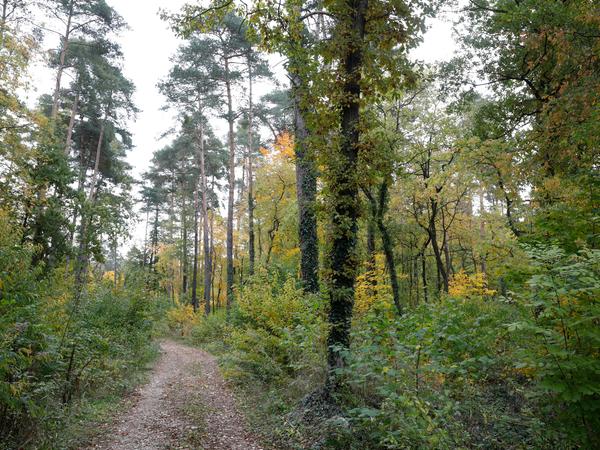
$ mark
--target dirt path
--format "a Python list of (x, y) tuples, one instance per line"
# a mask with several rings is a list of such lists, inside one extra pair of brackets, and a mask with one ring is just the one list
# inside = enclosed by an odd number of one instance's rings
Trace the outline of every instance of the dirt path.
[(150, 381), (135, 393), (133, 406), (118, 419), (112, 429), (107, 430), (97, 442), (87, 449), (120, 450), (147, 449), (152, 450), (177, 449), (232, 450), (262, 450), (248, 430), (245, 420), (238, 409), (234, 398), (223, 380), (214, 357), (206, 352), (171, 341), (163, 341), (161, 345), (162, 354), (152, 373)]

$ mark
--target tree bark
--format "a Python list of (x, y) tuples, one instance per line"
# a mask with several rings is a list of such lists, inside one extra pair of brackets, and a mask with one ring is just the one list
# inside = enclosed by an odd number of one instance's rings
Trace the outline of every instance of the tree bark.
[(253, 183), (253, 137), (252, 133), (253, 121), (253, 83), (252, 72), (251, 55), (249, 51), (247, 58), (249, 85), (248, 83), (249, 91), (248, 129), (248, 152), (247, 156), (248, 162), (248, 234), (249, 256), (249, 274), (251, 277), (254, 273), (255, 265), (255, 246), (254, 223), (254, 206)]
[(227, 215), (226, 248), (227, 271), (226, 276), (226, 293), (227, 299), (226, 306), (228, 314), (234, 299), (233, 287), (234, 281), (233, 247), (233, 226), (235, 175), (235, 154), (234, 131), (234, 121), (231, 84), (229, 77), (229, 62), (225, 58), (225, 80), (227, 97), (228, 117), (227, 117), (229, 129), (228, 135), (229, 155), (228, 169), (229, 173), (228, 206)]
[(184, 297), (187, 292), (188, 278), (188, 262), (187, 237), (188, 232), (187, 228), (186, 211), (186, 195), (184, 187), (184, 182), (182, 181), (182, 244), (182, 294)]
[(90, 190), (88, 198), (88, 201), (94, 201), (96, 195), (100, 161), (101, 155), (102, 145), (104, 137), (106, 119), (105, 117), (102, 121), (97, 145), (94, 168)]
[(305, 85), (301, 77), (298, 73), (301, 69), (290, 64), (290, 77), (292, 84), (292, 90), (294, 113), (296, 183), (299, 220), (298, 234), (300, 251), (300, 276), (305, 292), (315, 293), (319, 291), (319, 258), (316, 211), (317, 171), (314, 155), (309, 151), (307, 142), (309, 135), (305, 118), (306, 114), (303, 95)]
[(156, 271), (156, 267), (155, 266), (157, 261), (158, 245), (159, 223), (159, 206), (156, 204), (154, 213), (155, 213), (154, 217), (152, 233), (151, 240), (151, 251), (149, 267), (149, 272)]
[(198, 234), (199, 230), (198, 217), (199, 213), (198, 184), (200, 183), (196, 183), (194, 191), (194, 248), (192, 282), (192, 287), (191, 285), (192, 293), (191, 302), (195, 312), (198, 308), (197, 287), (198, 265), (198, 251), (199, 241)]
[(204, 124), (202, 120), (199, 126), (200, 172), (200, 178), (202, 198), (203, 232), (204, 267), (204, 290), (203, 295), (206, 315), (210, 314), (211, 306), (212, 265), (212, 245), (209, 241), (209, 233), (212, 242), (212, 231), (209, 230), (208, 213), (208, 198), (206, 173), (204, 131)]
[(425, 249), (421, 254), (421, 264), (422, 266), (421, 271), (423, 287), (424, 302), (427, 303), (428, 301), (428, 286), (427, 282), (426, 263), (426, 256)]
[(58, 105), (60, 98), (60, 91), (62, 75), (64, 71), (65, 67), (66, 52), (67, 52), (69, 43), (73, 14), (75, 0), (71, 0), (69, 4), (69, 13), (67, 19), (66, 29), (65, 33), (61, 38), (61, 50), (59, 62), (59, 66), (57, 72), (51, 116), (52, 121), (56, 120), (58, 112)]
[(379, 198), (379, 202), (377, 222), (382, 241), (382, 245), (386, 259), (386, 263), (388, 267), (393, 295), (393, 300), (399, 315), (403, 314), (402, 306), (400, 302), (399, 287), (395, 263), (395, 258), (392, 240), (384, 221), (384, 215), (387, 208), (388, 194), (388, 184), (386, 180), (380, 185)]
[(431, 214), (428, 226), (428, 231), (429, 239), (431, 243), (435, 258), (438, 272), (444, 292), (448, 292), (448, 274), (444, 266), (444, 265), (439, 244), (437, 237), (437, 232), (436, 219), (438, 211), (438, 205), (436, 200), (430, 198)]
[(67, 136), (65, 148), (65, 156), (69, 157), (70, 151), (73, 131), (75, 122), (75, 118), (78, 110), (79, 97), (80, 97), (79, 91), (77, 91), (75, 98), (73, 102), (71, 112), (70, 119), (67, 132)]
[(403, 314), (402, 306), (400, 302), (399, 287), (395, 264), (395, 258), (392, 240), (384, 221), (384, 216), (387, 208), (388, 194), (388, 181), (383, 181), (379, 188), (378, 199), (375, 199), (368, 189), (363, 189), (371, 205), (371, 214), (373, 215), (382, 240), (382, 245), (389, 273), (393, 296), (394, 303), (399, 315)]
[(335, 371), (345, 365), (343, 351), (349, 347), (351, 319), (354, 300), (354, 287), (356, 276), (356, 249), (359, 208), (357, 171), (358, 157), (358, 146), (360, 138), (359, 122), (360, 118), (361, 70), (363, 63), (363, 46), (368, 0), (348, 0), (349, 36), (343, 36), (346, 42), (341, 64), (344, 76), (342, 88), (345, 100), (341, 105), (341, 140), (339, 161), (332, 161), (331, 188), (333, 192), (333, 208), (331, 220), (332, 231), (332, 242), (329, 256), (331, 268), (330, 291), (330, 301), (328, 347), (328, 374), (327, 391), (336, 390), (340, 383)]
[[(484, 191), (481, 185), (479, 195), (479, 210), (480, 228), (479, 230), (480, 236), (479, 236), (482, 241), (485, 239), (485, 223), (484, 216), (485, 210), (484, 195)], [(487, 272), (486, 256), (483, 252), (481, 255), (481, 271), (485, 276)]]
[(0, 49), (3, 49), (4, 47), (5, 34), (6, 30), (6, 25), (8, 17), (8, 0), (3, 0), (2, 5), (2, 12), (0, 20)]

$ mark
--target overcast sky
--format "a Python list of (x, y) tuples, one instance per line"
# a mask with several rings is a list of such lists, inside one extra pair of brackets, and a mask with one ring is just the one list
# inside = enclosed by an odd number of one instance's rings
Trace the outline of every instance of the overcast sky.
[[(130, 124), (134, 147), (127, 158), (133, 167), (134, 176), (138, 177), (148, 168), (154, 151), (168, 144), (172, 137), (159, 139), (166, 131), (176, 126), (175, 116), (172, 112), (160, 110), (165, 103), (156, 86), (158, 82), (166, 76), (170, 68), (170, 58), (181, 43), (158, 14), (160, 7), (176, 12), (187, 0), (108, 0), (109, 4), (121, 14), (129, 25), (129, 29), (121, 33), (118, 38), (124, 54), (124, 73), (136, 85), (135, 102), (140, 111), (135, 121)], [(428, 62), (449, 59), (455, 48), (451, 24), (438, 20), (429, 22), (430, 28), (426, 35), (423, 43), (414, 53), (415, 58)], [(34, 70), (32, 84), (38, 88), (28, 94), (30, 103), (43, 93), (52, 93), (54, 73), (39, 63)], [(46, 44), (51, 46), (58, 45), (58, 40), (52, 36), (48, 36)], [(218, 136), (225, 133), (224, 127), (217, 125), (216, 129)], [(258, 86), (256, 94), (258, 98), (267, 88)], [(134, 231), (134, 240), (139, 241), (139, 232)], [(69, 80), (62, 79), (65, 85)]]

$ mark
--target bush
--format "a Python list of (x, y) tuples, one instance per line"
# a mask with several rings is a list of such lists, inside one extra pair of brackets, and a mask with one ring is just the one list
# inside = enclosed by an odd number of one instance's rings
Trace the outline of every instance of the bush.
[(72, 300), (72, 278), (61, 269), (42, 273), (31, 265), (33, 247), (21, 244), (20, 235), (4, 216), (0, 214), (0, 441), (11, 447), (20, 448), (23, 442), (54, 443), (79, 399), (119, 392), (138, 367), (152, 356), (154, 324), (160, 312), (157, 299), (144, 291), (143, 284), (129, 283), (126, 288), (113, 289), (112, 283), (92, 283), (76, 306)]
[(218, 311), (214, 311), (208, 316), (203, 316), (191, 330), (190, 336), (193, 343), (197, 345), (215, 344), (216, 343), (222, 344), (229, 329), (225, 319), (225, 312), (220, 310)]
[(521, 316), (519, 311), (514, 305), (472, 296), (468, 298), (448, 298), (437, 304), (422, 305), (399, 318), (376, 308), (354, 324), (351, 351), (347, 353), (348, 366), (341, 372), (348, 388), (341, 401), (350, 424), (348, 432), (331, 438), (330, 447), (347, 449), (438, 448), (476, 447), (487, 448), (509, 448), (521, 445), (541, 445), (543, 426), (531, 403), (526, 403), (522, 391), (527, 380), (513, 368), (513, 348), (524, 344), (506, 331), (504, 324)]
[(317, 379), (324, 376), (325, 335), (326, 327), (323, 315), (323, 305), (318, 296), (305, 294), (297, 287), (294, 279), (289, 277), (282, 283), (280, 277), (271, 277), (264, 269), (250, 279), (240, 293), (233, 321), (236, 326), (226, 338), (226, 344), (232, 349), (227, 359), (228, 370), (240, 377), (256, 379), (264, 383), (288, 383), (292, 380), (303, 380), (298, 383), (292, 383), (300, 390), (304, 389)]
[(171, 332), (174, 332), (182, 336), (190, 336), (192, 330), (199, 322), (199, 315), (203, 313), (201, 309), (197, 314), (194, 310), (192, 305), (186, 304), (188, 305), (178, 305), (167, 312), (167, 324)]
[(586, 446), (593, 447), (600, 445), (597, 431), (600, 427), (600, 360), (597, 355), (600, 344), (600, 250), (584, 250), (575, 255), (567, 255), (558, 247), (530, 247), (529, 251), (535, 272), (528, 283), (530, 291), (522, 297), (529, 314), (507, 326), (512, 333), (529, 335), (528, 345), (519, 349), (517, 367), (526, 372), (537, 381), (536, 397), (545, 405), (547, 414), (559, 422), (563, 431), (576, 443), (586, 442)]

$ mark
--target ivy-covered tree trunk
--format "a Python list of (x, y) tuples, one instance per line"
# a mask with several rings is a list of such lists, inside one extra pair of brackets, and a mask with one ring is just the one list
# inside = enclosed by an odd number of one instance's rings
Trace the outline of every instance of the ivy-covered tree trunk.
[(341, 64), (344, 78), (341, 96), (341, 142), (339, 154), (330, 156), (330, 185), (333, 207), (331, 222), (332, 239), (329, 257), (330, 267), (330, 308), (329, 317), (330, 329), (328, 339), (328, 366), (329, 372), (327, 390), (337, 389), (338, 384), (337, 369), (344, 366), (343, 351), (349, 347), (350, 330), (354, 297), (354, 287), (357, 270), (356, 248), (359, 210), (357, 167), (358, 163), (358, 148), (360, 137), (359, 123), (360, 119), (361, 71), (363, 60), (363, 43), (365, 31), (365, 18), (368, 4), (367, 0), (349, 0), (347, 4), (347, 23), (341, 23), (345, 52)]
[(300, 254), (300, 274), (305, 292), (317, 293), (319, 289), (319, 278), (318, 274), (319, 262), (316, 209), (317, 171), (314, 157), (308, 149), (307, 140), (309, 136), (305, 118), (306, 114), (303, 103), (303, 80), (297, 72), (301, 69), (291, 64), (290, 77), (292, 81), (292, 92), (294, 109), (295, 153), (297, 199), (299, 219), (299, 227), (298, 231)]

